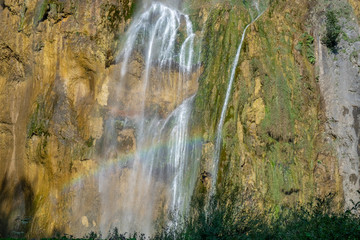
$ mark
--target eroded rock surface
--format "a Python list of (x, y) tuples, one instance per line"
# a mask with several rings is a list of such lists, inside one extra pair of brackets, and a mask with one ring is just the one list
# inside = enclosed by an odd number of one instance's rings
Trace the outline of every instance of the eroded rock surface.
[[(336, 53), (332, 52), (321, 43), (321, 34), (325, 30), (319, 25), (318, 31), (320, 32), (317, 41), (318, 46), (319, 70), (319, 83), (325, 103), (327, 121), (326, 124), (329, 135), (329, 140), (336, 150), (340, 168), (340, 173), (343, 177), (343, 185), (345, 201), (345, 208), (348, 209), (353, 207), (352, 201), (356, 202), (360, 201), (359, 170), (360, 155), (359, 148), (359, 117), (360, 95), (360, 66), (359, 62), (360, 52), (360, 29), (354, 14), (358, 13), (357, 3), (352, 2), (355, 6), (354, 13), (346, 1), (338, 1), (329, 6), (340, 12), (346, 12), (349, 14), (339, 15), (340, 24), (343, 32)], [(323, 15), (318, 21), (323, 23), (325, 19)]]
[[(59, 232), (80, 235), (117, 225), (117, 215), (126, 215), (135, 203), (128, 202), (125, 193), (131, 191), (128, 176), (138, 174), (125, 159), (136, 151), (136, 130), (132, 121), (136, 120), (141, 110), (140, 95), (142, 91), (141, 78), (144, 68), (143, 54), (137, 50), (130, 60), (126, 80), (119, 83), (122, 60), (117, 57), (124, 33), (136, 11), (133, 0), (116, 0), (100, 1), (0, 0), (0, 26), (0, 52), (0, 236), (21, 232), (29, 237), (49, 237)], [(347, 37), (342, 37), (337, 54), (332, 53), (321, 43), (326, 5), (322, 5), (322, 1), (299, 0), (295, 1), (273, 1), (261, 18), (248, 29), (237, 71), (223, 129), (218, 188), (227, 193), (240, 186), (244, 194), (250, 196), (250, 202), (262, 208), (277, 206), (286, 207), (337, 192), (334, 209), (341, 209), (345, 202), (345, 208), (351, 207), (351, 200), (359, 201), (359, 186), (360, 82), (359, 1), (337, 1), (352, 15), (340, 17), (342, 28)], [(232, 64), (244, 27), (256, 12), (250, 12), (242, 5), (229, 0), (217, 3), (187, 0), (196, 36), (202, 36), (200, 70), (191, 73), (184, 85), (179, 84), (179, 73), (174, 70), (169, 73), (171, 81), (164, 83), (162, 73), (154, 68), (150, 70), (150, 84), (145, 107), (147, 114), (155, 114), (165, 119), (183, 100), (196, 93), (190, 139), (202, 139), (200, 168), (195, 195), (206, 196), (212, 181), (211, 173), (216, 131)], [(156, 205), (154, 213), (148, 213), (146, 206), (139, 206), (134, 214), (150, 219), (166, 214), (166, 182), (155, 179), (143, 179), (139, 176), (140, 184), (146, 181), (153, 187)], [(108, 194), (113, 201), (107, 205), (119, 210), (105, 216), (100, 208), (101, 194)], [(119, 189), (102, 193), (101, 176), (110, 184), (121, 182)], [(107, 126), (112, 119), (116, 125), (114, 133), (106, 134)], [(114, 148), (105, 153), (101, 151), (111, 141), (115, 141)], [(142, 197), (148, 197), (145, 191), (137, 193)], [(105, 177), (98, 173), (107, 168)], [(104, 225), (101, 218), (109, 220)]]

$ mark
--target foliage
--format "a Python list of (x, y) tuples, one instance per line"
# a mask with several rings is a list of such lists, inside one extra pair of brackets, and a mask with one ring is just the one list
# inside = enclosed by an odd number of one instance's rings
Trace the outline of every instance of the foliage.
[(47, 11), (48, 13), (49, 4), (48, 0), (41, 0), (43, 1), (39, 1), (36, 6), (34, 20), (33, 18), (33, 23), (34, 27), (37, 27), (40, 22), (46, 19)]
[[(231, 195), (220, 194), (210, 199), (208, 204), (205, 204), (204, 200), (195, 200), (192, 206), (197, 208), (191, 217), (187, 218), (181, 223), (160, 229), (153, 237), (147, 237), (143, 234), (133, 233), (134, 234), (121, 233), (115, 228), (106, 238), (102, 238), (102, 235), (93, 232), (79, 239), (99, 240), (99, 239), (122, 240), (171, 240), (175, 239), (179, 240), (216, 239), (232, 240), (245, 239), (277, 239), (281, 240), (314, 239), (358, 239), (360, 235), (360, 217), (352, 212), (359, 211), (360, 203), (354, 204), (353, 209), (341, 213), (331, 212), (331, 206), (333, 203), (334, 194), (330, 194), (324, 198), (319, 198), (311, 203), (292, 208), (283, 207), (280, 211), (278, 207), (266, 212), (261, 212), (252, 207), (248, 207), (252, 199), (239, 198), (238, 191), (233, 191)], [(77, 239), (72, 236), (66, 235), (62, 237), (58, 236), (51, 239)]]
[(316, 61), (314, 50), (314, 38), (310, 34), (306, 32), (301, 37), (301, 39), (295, 48), (300, 52), (305, 55), (308, 60), (311, 64), (315, 64), (315, 59)]
[(326, 14), (326, 31), (325, 35), (322, 39), (323, 44), (325, 44), (328, 48), (334, 52), (336, 52), (337, 47), (339, 40), (339, 36), (341, 32), (341, 28), (338, 22), (338, 20), (334, 11), (329, 10)]
[(244, 239), (260, 234), (258, 230), (265, 227), (261, 214), (254, 209), (245, 208), (244, 199), (238, 199), (236, 195), (232, 194), (226, 196), (223, 194), (218, 194), (220, 195), (211, 197), (208, 204), (198, 200), (195, 206), (197, 208), (197, 212), (191, 217), (184, 220), (184, 222), (175, 227), (170, 228), (166, 228), (156, 234), (153, 239), (162, 239), (166, 240), (177, 239), (185, 240), (208, 239)]
[[(199, 213), (198, 217), (185, 221), (182, 228), (166, 229), (155, 237), (154, 239), (217, 239), (285, 239), (293, 240), (300, 239), (357, 239), (360, 234), (360, 218), (349, 210), (344, 213), (332, 213), (330, 210), (334, 195), (330, 194), (326, 197), (317, 199), (312, 203), (295, 208), (289, 209), (284, 208), (279, 212), (275, 209), (265, 213), (259, 213), (254, 210), (243, 208), (239, 209), (239, 205), (235, 207), (237, 211), (232, 213), (234, 203), (221, 204), (220, 202), (216, 201), (210, 204), (210, 208), (208, 212), (203, 211)], [(353, 210), (357, 209), (359, 204), (357, 204)]]

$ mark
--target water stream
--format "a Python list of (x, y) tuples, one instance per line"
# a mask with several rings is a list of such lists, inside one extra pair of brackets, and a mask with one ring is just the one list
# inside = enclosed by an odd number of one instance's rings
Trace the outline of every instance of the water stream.
[[(262, 12), (248, 24), (245, 27), (243, 31), (240, 43), (237, 49), (236, 55), (234, 61), (232, 65), (230, 78), (228, 84), (225, 98), (217, 128), (215, 142), (215, 148), (213, 160), (212, 173), (212, 183), (211, 188), (210, 195), (214, 195), (216, 191), (216, 185), (219, 165), (219, 161), (221, 148), (222, 136), (222, 131), (230, 98), (232, 90), (232, 86), (234, 81), (236, 70), (240, 57), (241, 51), (248, 27), (255, 22), (261, 17), (264, 12)], [(255, 1), (255, 6), (258, 11), (259, 8), (259, 3)]]
[[(176, 7), (180, 4), (172, 4), (160, 2), (147, 2), (128, 28), (121, 52), (117, 59), (121, 64), (114, 97), (122, 100), (114, 100), (116, 111), (122, 113), (118, 116), (114, 116), (107, 120), (106, 128), (105, 161), (114, 161), (118, 163), (114, 168), (103, 171), (99, 179), (99, 190), (101, 198), (101, 218), (100, 227), (102, 232), (106, 232), (116, 226), (121, 232), (131, 232), (136, 231), (151, 235), (154, 230), (155, 222), (161, 219), (174, 227), (188, 211), (198, 171), (201, 148), (198, 141), (189, 135), (189, 125), (195, 92), (189, 84), (198, 65), (194, 47), (196, 39), (190, 18)], [(241, 41), (236, 54), (216, 135), (216, 141), (213, 166), (213, 176), (212, 190), (214, 194), (218, 168), (223, 125), (237, 66), (240, 56), (242, 46), (248, 27), (259, 18), (261, 14), (243, 29)], [(119, 142), (119, 136), (124, 136), (129, 141), (134, 137), (133, 152), (124, 158), (124, 153), (118, 150)], [(160, 89), (162, 95), (170, 95), (170, 102), (164, 105), (159, 96), (154, 93)], [(121, 121), (121, 129), (117, 129), (118, 121)], [(128, 93), (134, 89), (138, 90), (134, 93)], [(131, 111), (125, 110), (130, 105)], [(168, 218), (170, 212), (172, 219)], [(173, 108), (169, 107), (173, 103)]]
[[(131, 232), (136, 231), (151, 235), (156, 219), (166, 218), (168, 213), (172, 213), (173, 218), (169, 224), (175, 224), (181, 216), (186, 215), (195, 183), (198, 163), (197, 143), (189, 135), (189, 122), (191, 114), (194, 95), (189, 95), (188, 83), (195, 70), (194, 51), (195, 36), (190, 18), (172, 5), (158, 2), (149, 2), (134, 19), (127, 32), (122, 51), (119, 55), (118, 60), (121, 64), (117, 95), (126, 94), (126, 81), (134, 75), (129, 72), (133, 63), (140, 65), (141, 76), (130, 81), (140, 81), (138, 94), (136, 100), (138, 101), (136, 113), (131, 116), (122, 113), (122, 132), (135, 130), (136, 146), (134, 152), (125, 160), (119, 160), (116, 168), (104, 171), (99, 180), (99, 190), (101, 198), (101, 231), (106, 232), (110, 229), (116, 227), (123, 232)], [(160, 102), (152, 92), (155, 85), (159, 88), (174, 90), (173, 102), (175, 109), (161, 114), (156, 111), (152, 111), (154, 103)], [(106, 134), (109, 139), (105, 147), (106, 157), (110, 162), (114, 156), (122, 159), (123, 153), (113, 154), (118, 144), (116, 137), (117, 116), (108, 120)], [(118, 104), (117, 108), (122, 109), (122, 105)], [(175, 75), (178, 79), (173, 84)]]

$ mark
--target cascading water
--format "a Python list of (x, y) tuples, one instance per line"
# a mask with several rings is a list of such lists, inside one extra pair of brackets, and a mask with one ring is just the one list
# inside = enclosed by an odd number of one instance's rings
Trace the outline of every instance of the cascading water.
[[(135, 231), (151, 234), (153, 230), (155, 220), (171, 211), (175, 217), (171, 223), (176, 223), (176, 217), (186, 214), (195, 182), (197, 167), (196, 142), (190, 139), (188, 126), (191, 114), (194, 93), (189, 90), (188, 84), (196, 71), (194, 61), (194, 48), (195, 36), (190, 18), (175, 8), (160, 2), (152, 2), (136, 17), (128, 29), (122, 52), (117, 59), (121, 64), (120, 77), (116, 92), (118, 98), (126, 98), (128, 93), (126, 87), (130, 82), (141, 81), (136, 97), (137, 103), (134, 112), (130, 114), (125, 102), (114, 104), (112, 112), (121, 112), (121, 128), (135, 132), (136, 144), (133, 153), (125, 157), (123, 153), (116, 150), (118, 142), (116, 133), (119, 117), (110, 117), (107, 123), (106, 136), (103, 152), (103, 161), (114, 161), (113, 158), (118, 158), (116, 168), (103, 171), (99, 180), (99, 190), (101, 197), (101, 231), (106, 232), (110, 229), (116, 227), (121, 231), (131, 232)], [(173, 98), (175, 110), (158, 112), (154, 106), (154, 87), (168, 89), (175, 89)], [(141, 74), (130, 72), (134, 63), (140, 65)], [(120, 181), (124, 178), (127, 182)], [(140, 77), (134, 78), (136, 74)]]
[[(215, 147), (213, 159), (212, 174), (212, 182), (210, 194), (211, 195), (215, 194), (219, 162), (221, 148), (222, 134), (222, 130), (225, 120), (225, 116), (229, 102), (232, 89), (233, 82), (235, 77), (236, 69), (241, 55), (241, 51), (248, 27), (260, 18), (264, 12), (258, 13), (258, 16), (245, 26), (244, 31), (243, 29), (241, 40), (237, 50), (235, 58), (232, 66), (230, 78), (228, 84), (225, 98), (217, 128), (215, 142)], [(259, 2), (254, 0), (255, 7), (258, 12), (259, 9)]]

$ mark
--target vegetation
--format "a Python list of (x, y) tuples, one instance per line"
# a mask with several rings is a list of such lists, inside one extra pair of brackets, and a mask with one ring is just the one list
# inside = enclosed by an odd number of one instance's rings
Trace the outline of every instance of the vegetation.
[[(264, 204), (268, 207), (284, 204), (288, 191), (303, 189), (301, 193), (293, 192), (289, 198), (305, 202), (309, 201), (316, 191), (315, 183), (321, 186), (328, 186), (313, 173), (320, 167), (316, 157), (328, 148), (318, 137), (320, 122), (318, 116), (319, 94), (315, 79), (315, 68), (310, 64), (316, 61), (314, 51), (314, 40), (310, 33), (302, 35), (306, 28), (303, 23), (308, 13), (307, 9), (295, 1), (273, 1), (267, 11), (247, 32), (232, 88), (232, 93), (223, 128), (220, 164), (223, 170), (219, 174), (219, 184), (223, 185), (240, 183), (249, 174), (253, 174), (251, 187), (263, 193), (259, 199), (265, 199)], [(194, 106), (194, 114), (196, 134), (202, 135), (205, 143), (213, 141), (228, 84), (230, 71), (241, 36), (243, 28), (251, 19), (242, 6), (234, 7), (226, 13), (225, 6), (220, 6), (219, 9), (213, 8), (209, 14), (203, 30), (202, 61), (202, 73), (199, 80), (199, 87)], [(297, 38), (303, 43), (301, 54), (293, 54)], [(330, 161), (323, 161), (321, 167), (328, 165)], [(202, 148), (208, 153), (212, 150)], [(302, 188), (304, 182), (307, 188)], [(291, 10), (297, 8), (296, 13)], [(329, 186), (335, 188), (336, 184)]]
[(89, 139), (85, 141), (85, 145), (90, 148), (94, 146), (94, 140), (95, 140), (91, 135)]
[(34, 28), (35, 27), (37, 27), (40, 22), (46, 19), (49, 5), (47, 4), (49, 4), (48, 0), (38, 1), (35, 11), (35, 15), (33, 21)]
[[(360, 218), (349, 210), (344, 213), (332, 213), (330, 209), (334, 195), (330, 194), (322, 199), (317, 199), (312, 203), (291, 209), (283, 208), (281, 212), (275, 209), (269, 211), (265, 213), (260, 213), (253, 209), (244, 208), (244, 204), (238, 205), (232, 203), (222, 204), (214, 199), (208, 212), (203, 211), (198, 214), (198, 217), (189, 219), (183, 224), (183, 228), (171, 229), (165, 229), (153, 239), (181, 239), (185, 240), (196, 239), (285, 239), (293, 240), (298, 239), (357, 239), (360, 235)], [(358, 209), (358, 203), (352, 210)]]
[(48, 136), (50, 135), (49, 130), (49, 125), (51, 113), (47, 107), (44, 99), (38, 99), (35, 110), (31, 116), (30, 119), (27, 129), (27, 136), (29, 139), (34, 136), (40, 136), (38, 137), (44, 136)]
[[(105, 237), (99, 234), (93, 232), (80, 239), (96, 240), (100, 239), (123, 240), (157, 240), (161, 239), (166, 240), (180, 239), (181, 240), (222, 239), (226, 240), (255, 239), (279, 239), (283, 240), (312, 239), (358, 239), (360, 235), (360, 217), (352, 212), (359, 210), (360, 203), (354, 204), (354, 208), (345, 212), (337, 213), (331, 211), (334, 197), (334, 195), (330, 194), (324, 198), (319, 198), (311, 203), (293, 208), (289, 208), (283, 207), (280, 212), (278, 207), (264, 213), (248, 206), (252, 199), (239, 199), (234, 193), (239, 193), (239, 191), (235, 191), (229, 196), (224, 196), (224, 194), (211, 198), (210, 202), (207, 206), (202, 200), (197, 200), (193, 207), (197, 208), (190, 218), (174, 227), (168, 227), (161, 229), (152, 237), (147, 237), (143, 234), (133, 233), (135, 234), (120, 233), (116, 228)], [(67, 235), (62, 237), (58, 236), (52, 239), (75, 239), (72, 235)]]
[(306, 32), (301, 37), (301, 39), (295, 48), (302, 54), (305, 55), (308, 60), (311, 64), (315, 64), (316, 58), (315, 59), (314, 46), (314, 38), (310, 34)]
[(329, 10), (326, 14), (326, 31), (325, 35), (322, 39), (322, 41), (331, 51), (336, 52), (337, 47), (339, 40), (339, 36), (341, 32), (341, 28), (338, 22), (338, 20), (334, 11)]
[(342, 38), (344, 41), (348, 41), (347, 42), (352, 44), (356, 42), (360, 41), (360, 36), (359, 36), (356, 38), (351, 38), (343, 31), (341, 32), (342, 36)]

